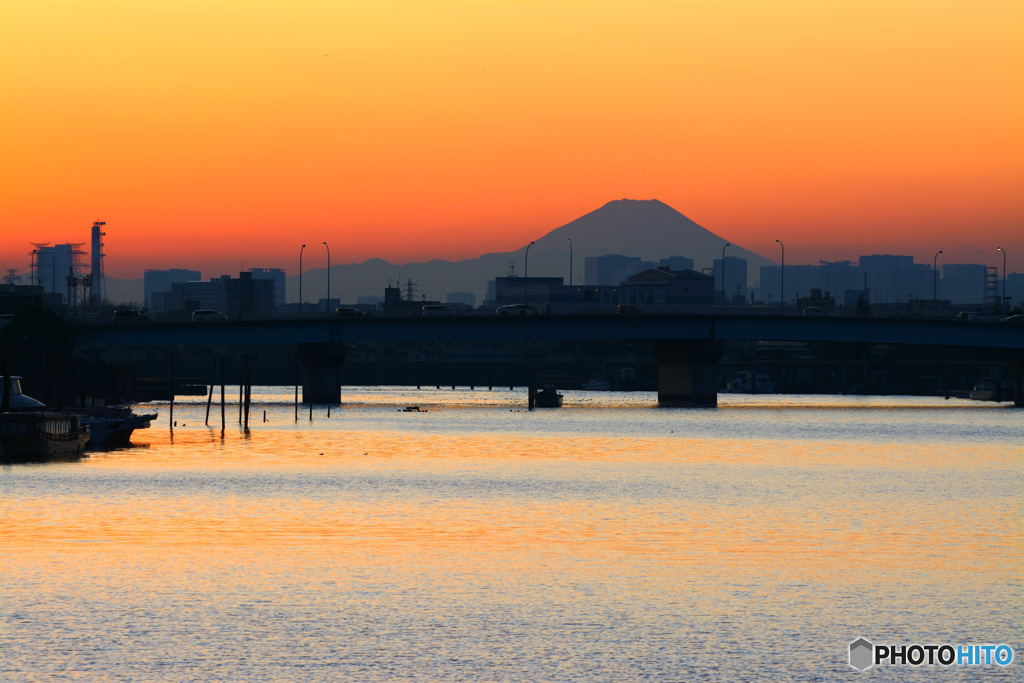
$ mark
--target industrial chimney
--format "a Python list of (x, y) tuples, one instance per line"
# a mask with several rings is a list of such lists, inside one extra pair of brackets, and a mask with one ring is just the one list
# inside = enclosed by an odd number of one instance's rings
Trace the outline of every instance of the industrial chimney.
[(91, 299), (93, 303), (105, 301), (105, 287), (102, 262), (103, 256), (102, 249), (103, 245), (102, 238), (106, 233), (100, 229), (106, 224), (102, 221), (95, 221), (92, 227), (91, 270), (92, 279), (91, 294)]

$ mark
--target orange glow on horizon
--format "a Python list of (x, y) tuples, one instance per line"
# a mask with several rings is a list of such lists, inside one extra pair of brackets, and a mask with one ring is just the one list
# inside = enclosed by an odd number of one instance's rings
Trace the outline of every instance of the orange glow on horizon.
[(775, 259), (777, 237), (787, 243), (787, 263), (879, 253), (931, 254), (938, 244), (953, 262), (1002, 263), (994, 247), (1005, 246), (1011, 270), (1024, 271), (1024, 6), (1014, 0), (909, 0), (893, 3), (792, 1), (736, 3), (584, 2), (518, 3), (441, 0), (437, 2), (146, 2), (44, 0), (3, 3), (0, 16), (0, 268), (27, 272), (31, 242), (88, 242), (92, 220), (107, 221), (106, 273), (139, 278), (144, 267), (237, 270), (236, 265), (294, 268), (300, 243), (330, 242), (334, 265), (380, 257), (397, 264), (512, 250), (616, 198), (658, 199), (734, 243)]

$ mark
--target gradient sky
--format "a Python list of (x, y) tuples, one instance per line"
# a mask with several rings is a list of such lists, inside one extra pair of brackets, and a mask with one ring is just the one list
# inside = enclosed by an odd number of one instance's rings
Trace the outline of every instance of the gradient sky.
[(616, 198), (659, 199), (732, 242), (777, 259), (777, 237), (785, 240), (788, 264), (852, 258), (864, 253), (904, 253), (928, 263), (943, 248), (942, 262), (1003, 263), (997, 245), (1007, 249), (1010, 270), (1024, 271), (1024, 4), (1020, 0), (600, 1), (174, 0), (0, 0), (0, 268), (27, 271), (32, 242), (88, 242), (92, 221), (107, 220), (106, 273), (118, 277), (140, 277), (143, 268), (198, 267), (206, 278), (258, 265), (296, 271), (299, 246), (306, 242), (305, 268), (323, 267), (325, 239), (335, 265), (379, 257), (398, 263), (442, 258), (453, 260), (513, 249)]

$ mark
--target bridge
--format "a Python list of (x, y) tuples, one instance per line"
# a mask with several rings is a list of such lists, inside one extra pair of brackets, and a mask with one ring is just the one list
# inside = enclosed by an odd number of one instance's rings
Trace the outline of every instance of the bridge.
[(658, 363), (659, 401), (662, 405), (715, 405), (717, 401), (717, 365), (725, 342), (739, 340), (915, 345), (1001, 351), (1015, 382), (1014, 396), (1016, 405), (1024, 405), (1024, 326), (945, 320), (883, 318), (720, 315), (542, 315), (508, 316), (468, 314), (448, 317), (371, 317), (236, 321), (201, 323), (163, 323), (79, 326), (74, 331), (76, 347), (86, 353), (100, 349), (181, 346), (220, 346), (236, 344), (286, 344), (299, 346), (311, 392), (317, 366), (328, 370), (342, 361), (345, 347), (361, 343), (518, 342), (537, 340), (643, 340), (653, 342), (654, 355)]

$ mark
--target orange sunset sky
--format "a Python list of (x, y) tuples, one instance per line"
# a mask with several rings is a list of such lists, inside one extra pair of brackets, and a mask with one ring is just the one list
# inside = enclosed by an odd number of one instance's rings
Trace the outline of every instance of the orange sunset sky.
[(306, 268), (323, 267), (321, 241), (329, 242), (334, 265), (381, 257), (394, 263), (465, 258), (517, 248), (615, 198), (659, 199), (726, 239), (775, 259), (781, 237), (791, 264), (850, 258), (866, 253), (903, 253), (928, 263), (939, 248), (944, 262), (1002, 263), (1001, 245), (1011, 270), (1024, 271), (1024, 2), (1017, 0), (516, 1), (0, 0), (0, 268), (27, 272), (33, 242), (87, 242), (93, 220), (106, 220), (106, 273), (116, 277), (140, 277), (144, 268), (199, 267), (205, 278), (254, 266), (281, 267), (294, 274), (301, 242), (319, 247), (306, 253)]

